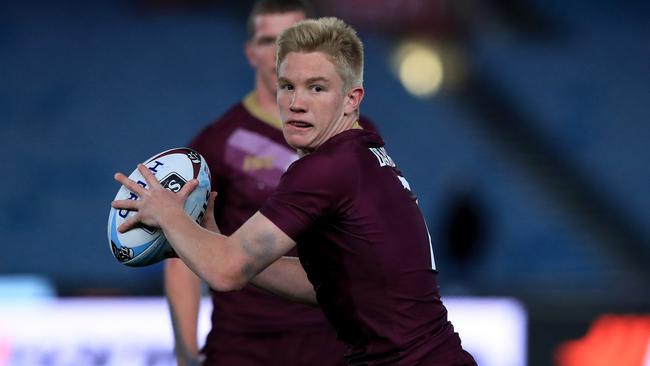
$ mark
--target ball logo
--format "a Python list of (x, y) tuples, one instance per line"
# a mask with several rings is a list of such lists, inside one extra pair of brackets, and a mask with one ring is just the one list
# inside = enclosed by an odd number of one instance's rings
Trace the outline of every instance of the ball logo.
[(190, 161), (195, 164), (200, 164), (201, 162), (201, 158), (199, 154), (193, 151), (189, 152), (188, 151), (187, 155)]
[(167, 189), (175, 193), (177, 193), (182, 187), (181, 183), (175, 180), (172, 180), (168, 182)]
[(182, 178), (178, 173), (172, 172), (160, 181), (161, 186), (175, 193), (179, 192), (185, 184), (186, 180)]
[(119, 262), (123, 262), (131, 259), (134, 257), (134, 253), (133, 249), (126, 247), (120, 247), (116, 246), (114, 242), (111, 239), (111, 248), (113, 252), (114, 255)]

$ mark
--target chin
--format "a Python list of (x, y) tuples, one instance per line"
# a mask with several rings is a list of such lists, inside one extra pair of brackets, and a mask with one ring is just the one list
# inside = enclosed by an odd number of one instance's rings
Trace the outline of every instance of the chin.
[(300, 145), (293, 136), (289, 136), (286, 134), (284, 134), (285, 141), (286, 141), (289, 146), (295, 149), (298, 149)]
[(285, 140), (291, 147), (295, 147), (299, 142), (299, 137), (292, 133), (288, 131), (287, 130), (286, 125), (283, 124), (282, 129), (283, 135), (285, 139)]
[(308, 144), (303, 141), (301, 141), (298, 139), (292, 139), (288, 138), (286, 140), (289, 146), (298, 151), (300, 156), (301, 155), (303, 154), (300, 154), (301, 151), (309, 151), (313, 150), (308, 146)]
[(283, 132), (285, 140), (289, 146), (297, 150), (303, 150), (308, 151), (313, 149), (314, 142), (311, 134), (307, 133), (303, 131), (298, 132), (294, 131), (289, 132), (283, 128)]
[(289, 140), (289, 138), (287, 141), (288, 145), (297, 150), (304, 149), (305, 147), (305, 145), (301, 143), (297, 142), (293, 140)]

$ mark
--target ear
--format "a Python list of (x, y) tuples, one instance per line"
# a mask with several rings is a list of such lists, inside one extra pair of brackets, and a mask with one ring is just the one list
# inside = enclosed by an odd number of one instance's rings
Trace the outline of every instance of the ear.
[(364, 90), (362, 86), (358, 86), (351, 89), (346, 96), (346, 99), (344, 107), (344, 114), (349, 115), (353, 113), (358, 110), (364, 95)]
[(253, 39), (246, 41), (244, 45), (244, 52), (247, 59), (250, 65), (253, 69), (257, 69), (257, 61), (254, 55), (253, 49), (253, 43), (252, 45)]

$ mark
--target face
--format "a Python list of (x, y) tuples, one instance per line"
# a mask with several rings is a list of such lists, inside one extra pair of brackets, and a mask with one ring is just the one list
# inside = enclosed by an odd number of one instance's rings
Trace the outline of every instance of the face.
[(307, 154), (315, 150), (331, 137), (345, 130), (350, 129), (356, 120), (355, 112), (363, 95), (362, 87), (356, 87), (344, 93), (342, 79), (336, 71), (335, 65), (326, 54), (319, 52), (302, 53), (289, 52), (280, 65), (278, 76), (278, 84), (277, 99), (283, 126), (284, 137), (290, 145), (303, 154)]
[(256, 72), (260, 88), (261, 87), (265, 88), (271, 94), (275, 93), (277, 81), (275, 57), (276, 57), (276, 48), (275, 43), (278, 36), (287, 28), (300, 21), (305, 19), (305, 13), (298, 11), (293, 12), (265, 14), (258, 15), (254, 18), (255, 32), (253, 36), (246, 44), (246, 55), (251, 65)]

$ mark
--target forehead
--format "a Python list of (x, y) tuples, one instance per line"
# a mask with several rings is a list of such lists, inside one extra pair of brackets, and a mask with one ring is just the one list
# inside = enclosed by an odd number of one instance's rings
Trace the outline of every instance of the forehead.
[(280, 77), (296, 81), (299, 81), (304, 79), (323, 78), (334, 82), (342, 80), (336, 71), (336, 67), (329, 55), (321, 52), (310, 52), (306, 53), (296, 52), (289, 52), (282, 61), (278, 73)]
[(290, 11), (292, 12), (276, 13), (267, 13), (259, 14), (254, 17), (254, 23), (255, 37), (272, 35), (276, 36), (286, 29), (298, 22), (305, 19), (305, 14), (300, 11)]

